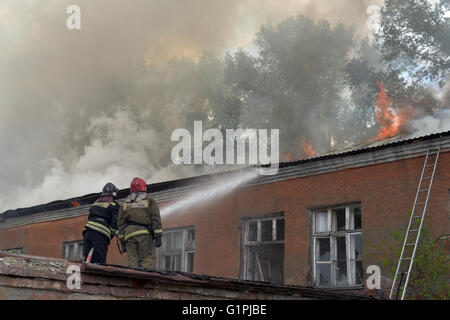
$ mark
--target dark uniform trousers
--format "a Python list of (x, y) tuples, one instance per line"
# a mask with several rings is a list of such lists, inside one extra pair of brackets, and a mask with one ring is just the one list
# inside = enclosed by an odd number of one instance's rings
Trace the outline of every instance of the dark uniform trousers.
[(86, 228), (83, 232), (84, 244), (83, 252), (84, 254), (84, 258), (87, 259), (89, 252), (93, 246), (94, 252), (92, 258), (90, 262), (93, 263), (100, 263), (105, 264), (106, 262), (107, 252), (110, 241), (107, 236), (97, 231), (90, 229)]

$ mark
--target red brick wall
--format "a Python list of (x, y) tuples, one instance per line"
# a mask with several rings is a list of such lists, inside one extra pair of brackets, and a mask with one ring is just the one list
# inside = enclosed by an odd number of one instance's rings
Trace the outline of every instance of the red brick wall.
[[(163, 217), (163, 229), (187, 226), (195, 226), (195, 239), (197, 247), (195, 254), (194, 273), (239, 278), (241, 258), (241, 218), (283, 212), (285, 216), (285, 249), (284, 276), (286, 284), (307, 285), (310, 268), (310, 253), (308, 249), (311, 240), (307, 230), (308, 208), (329, 206), (361, 201), (363, 233), (363, 250), (369, 249), (369, 242), (375, 243), (384, 237), (388, 238), (393, 230), (406, 231), (410, 211), (412, 208), (424, 157), (418, 158), (346, 170), (284, 181), (241, 189), (211, 203), (195, 207), (181, 213)], [(62, 257), (62, 242), (82, 239), (81, 234), (87, 216), (78, 217), (17, 227), (9, 230), (0, 230), (0, 243), (2, 248), (12, 248), (24, 246), (27, 254), (55, 257)], [(431, 218), (433, 233), (437, 236), (449, 232), (449, 222), (448, 194), (450, 187), (450, 152), (441, 154), (434, 182), (427, 215)], [(126, 265), (126, 256), (119, 255), (114, 238), (108, 256), (108, 263)], [(376, 261), (365, 258), (364, 262), (365, 268)]]

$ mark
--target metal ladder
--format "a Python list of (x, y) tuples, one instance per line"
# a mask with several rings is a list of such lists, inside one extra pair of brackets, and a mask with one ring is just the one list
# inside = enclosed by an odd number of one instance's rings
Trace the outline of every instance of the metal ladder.
[[(397, 292), (395, 299), (397, 299), (400, 292), (402, 290), (401, 300), (404, 300), (416, 252), (428, 204), (431, 189), (440, 152), (440, 146), (433, 150), (429, 148), (426, 155), (424, 164), (413, 207), (411, 214), (402, 249), (389, 297), (391, 300), (395, 289)], [(402, 281), (406, 273), (405, 283), (402, 287)], [(400, 275), (399, 283), (397, 284), (398, 276)], [(426, 199), (422, 199), (424, 195), (426, 195)], [(413, 248), (412, 254), (410, 248)], [(433, 160), (433, 155), (436, 158)], [(420, 215), (420, 210), (422, 211)]]

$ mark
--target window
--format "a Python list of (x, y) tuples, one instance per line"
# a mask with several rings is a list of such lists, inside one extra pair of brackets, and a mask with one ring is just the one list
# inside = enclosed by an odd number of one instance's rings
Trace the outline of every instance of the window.
[(24, 251), (23, 247), (19, 247), (21, 248), (16, 248), (0, 250), (1, 251), (6, 253), (15, 254), (19, 254), (24, 253)]
[(263, 218), (253, 218), (244, 220), (244, 233), (243, 237), (244, 241), (244, 272), (243, 276), (245, 280), (264, 281), (275, 283), (283, 283), (284, 247), (284, 236), (285, 220), (281, 214), (276, 216), (267, 216)]
[(194, 266), (195, 237), (194, 228), (182, 228), (184, 229), (167, 230), (163, 231), (162, 244), (158, 251), (157, 255), (158, 263), (157, 261), (158, 268), (167, 270), (189, 272), (193, 272)]
[(362, 265), (362, 242), (361, 233), (362, 229), (361, 210), (360, 205), (354, 205), (315, 210), (313, 212), (313, 241), (314, 263), (314, 280), (316, 286), (327, 287), (345, 287), (362, 285), (364, 275)]
[(71, 261), (82, 261), (84, 260), (83, 253), (83, 241), (81, 240), (79, 241), (75, 241), (67, 242), (63, 243), (63, 259)]

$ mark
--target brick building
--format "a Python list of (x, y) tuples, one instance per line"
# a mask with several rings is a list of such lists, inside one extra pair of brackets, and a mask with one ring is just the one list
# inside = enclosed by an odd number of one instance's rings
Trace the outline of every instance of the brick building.
[[(237, 279), (262, 281), (280, 284), (344, 290), (359, 293), (363, 290), (367, 266), (377, 263), (377, 250), (371, 245), (385, 239), (390, 241), (392, 231), (405, 232), (416, 193), (427, 149), (440, 147), (441, 151), (429, 202), (427, 214), (435, 238), (446, 238), (450, 232), (449, 220), (450, 208), (450, 131), (414, 139), (395, 141), (381, 141), (365, 146), (336, 153), (331, 153), (310, 159), (281, 163), (277, 174), (270, 176), (259, 175), (221, 196), (165, 215), (163, 209), (197, 192), (205, 192), (216, 185), (218, 180), (224, 182), (244, 174), (253, 168), (153, 184), (147, 186), (161, 208), (164, 233), (162, 247), (158, 249), (158, 268)], [(7, 211), (0, 215), (0, 249), (33, 255), (76, 261), (82, 259), (82, 229), (87, 220), (88, 207), (100, 194), (92, 194), (28, 208)], [(113, 239), (108, 256), (108, 264), (126, 265), (126, 256), (121, 256)], [(129, 189), (119, 191), (119, 198), (127, 197)], [(385, 269), (381, 274), (386, 278)]]

